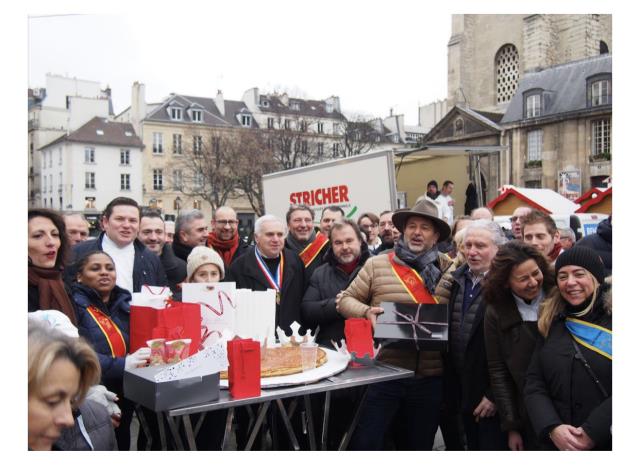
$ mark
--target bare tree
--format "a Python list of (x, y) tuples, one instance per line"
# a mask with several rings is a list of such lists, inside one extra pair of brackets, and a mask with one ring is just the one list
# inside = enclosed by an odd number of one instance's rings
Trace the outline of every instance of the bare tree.
[(366, 153), (374, 149), (381, 140), (382, 137), (370, 122), (371, 121), (359, 116), (357, 116), (352, 119), (341, 122), (341, 129), (339, 134), (340, 138), (340, 157), (346, 157)]
[(244, 129), (239, 131), (238, 136), (238, 150), (234, 163), (234, 171), (237, 177), (238, 187), (246, 197), (258, 217), (263, 215), (265, 211), (264, 207), (262, 179), (263, 175), (279, 170), (278, 164), (269, 148), (268, 138), (267, 134), (260, 130), (250, 129)]
[(194, 127), (186, 131), (184, 137), (185, 141), (182, 149), (182, 156), (173, 167), (172, 180), (173, 188), (190, 197), (202, 199), (210, 204), (213, 211), (218, 207), (224, 205), (229, 198), (237, 196), (238, 182), (237, 177), (233, 171), (233, 163), (237, 153), (237, 146), (234, 129), (202, 129)]

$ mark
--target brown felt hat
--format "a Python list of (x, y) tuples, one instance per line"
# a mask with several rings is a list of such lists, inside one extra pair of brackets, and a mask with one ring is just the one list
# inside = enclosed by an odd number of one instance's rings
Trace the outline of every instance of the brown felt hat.
[(392, 221), (394, 225), (400, 232), (404, 233), (404, 229), (407, 219), (412, 216), (422, 217), (432, 222), (435, 226), (436, 230), (439, 234), (438, 242), (445, 240), (449, 237), (451, 230), (449, 224), (438, 216), (439, 213), (438, 208), (435, 202), (429, 198), (420, 198), (416, 203), (412, 209), (404, 209), (395, 211), (392, 217)]

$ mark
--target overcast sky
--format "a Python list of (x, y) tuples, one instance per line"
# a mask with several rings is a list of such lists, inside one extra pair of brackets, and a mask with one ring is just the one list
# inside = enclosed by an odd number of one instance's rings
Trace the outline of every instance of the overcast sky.
[(171, 12), (151, 10), (114, 15), (31, 16), (29, 20), (29, 87), (44, 87), (47, 73), (98, 81), (111, 87), (115, 111), (120, 112), (130, 104), (131, 85), (135, 80), (145, 83), (147, 102), (160, 100), (172, 92), (213, 98), (219, 88), (227, 99), (240, 100), (244, 91), (257, 86), (262, 91), (278, 90), (309, 99), (321, 99), (334, 95), (340, 96), (342, 111), (380, 117), (388, 116), (391, 107), (395, 114), (404, 113), (406, 124), (418, 124), (418, 106), (447, 97), (447, 44), (451, 34), (451, 13), (420, 6), (389, 9), (389, 2), (321, 2), (322, 7), (300, 10), (300, 3), (270, 2), (244, 2), (212, 7), (202, 11), (193, 7)]

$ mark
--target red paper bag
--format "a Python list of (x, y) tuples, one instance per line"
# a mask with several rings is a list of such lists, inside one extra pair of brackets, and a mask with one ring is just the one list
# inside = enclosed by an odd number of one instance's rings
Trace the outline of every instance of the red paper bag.
[(355, 353), (356, 358), (363, 358), (365, 354), (368, 354), (371, 359), (374, 355), (373, 338), (371, 322), (367, 319), (363, 318), (350, 318), (345, 320), (345, 337), (348, 351)]
[(130, 306), (130, 351), (133, 352), (142, 347), (146, 347), (148, 340), (155, 338), (163, 338), (170, 340), (188, 338), (192, 340), (189, 353), (191, 355), (197, 352), (201, 344), (201, 325), (200, 304), (173, 302), (164, 309), (159, 309), (143, 306)]
[(235, 339), (227, 342), (228, 359), (229, 365), (228, 372), (229, 392), (232, 397), (237, 398), (255, 397), (261, 395), (260, 382), (261, 358), (260, 343), (249, 339)]

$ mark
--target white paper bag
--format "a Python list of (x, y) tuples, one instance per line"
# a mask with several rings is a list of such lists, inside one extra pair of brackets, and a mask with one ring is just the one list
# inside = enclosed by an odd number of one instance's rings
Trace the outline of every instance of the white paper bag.
[(236, 286), (235, 282), (223, 282), (219, 283), (182, 283), (182, 301), (184, 302), (200, 304), (201, 308), (202, 326), (202, 345), (205, 347), (215, 344), (223, 337), (223, 331), (227, 330), (235, 333), (236, 304)]
[(132, 293), (132, 298), (131, 305), (151, 307), (157, 309), (164, 309), (172, 294), (171, 290), (167, 287), (162, 287), (143, 285), (140, 293)]

